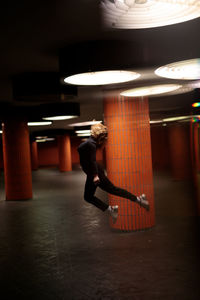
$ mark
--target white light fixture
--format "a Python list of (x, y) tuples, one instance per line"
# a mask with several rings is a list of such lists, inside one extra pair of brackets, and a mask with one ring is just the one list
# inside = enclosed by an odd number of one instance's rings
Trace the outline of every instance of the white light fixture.
[(169, 25), (187, 21), (200, 17), (200, 0), (101, 0), (101, 6), (106, 26), (116, 28), (129, 29), (149, 28)]
[(181, 116), (173, 117), (165, 118), (164, 117), (163, 122), (167, 122), (178, 121), (189, 119), (192, 117), (195, 117), (193, 116), (189, 116), (191, 115), (187, 116)]
[(72, 127), (76, 127), (89, 126), (100, 123), (102, 123), (102, 121), (84, 121), (86, 122), (82, 122), (70, 124), (68, 126)]
[(89, 130), (78, 130), (76, 131), (75, 132), (75, 133), (80, 134), (89, 134), (92, 132)]
[(163, 122), (163, 120), (150, 120), (150, 124), (158, 124)]
[(78, 117), (79, 116), (70, 116), (65, 115), (61, 116), (53, 116), (41, 118), (45, 120), (50, 120), (54, 121), (59, 120), (66, 120)]
[(162, 125), (164, 126), (168, 125), (165, 123), (169, 122), (180, 121), (180, 122), (183, 121), (189, 121), (195, 117), (197, 118), (200, 116), (198, 115), (186, 115), (184, 116), (178, 116), (170, 117), (158, 120), (152, 120), (151, 119), (150, 124), (163, 123)]
[(49, 137), (47, 136), (36, 136), (37, 141), (38, 140), (41, 139), (45, 139)]
[(1, 129), (0, 132), (1, 135), (3, 133)]
[(167, 93), (178, 89), (182, 86), (181, 85), (175, 84), (164, 84), (162, 85), (155, 85), (144, 87), (136, 88), (127, 90), (120, 93), (120, 95), (128, 97), (138, 97), (155, 95)]
[(37, 144), (38, 143), (42, 142), (46, 142), (46, 139), (36, 139)]
[(70, 76), (65, 78), (64, 82), (75, 85), (100, 85), (113, 84), (131, 81), (136, 79), (140, 77), (140, 74), (135, 72), (129, 71), (125, 71), (117, 70), (115, 71), (102, 71), (94, 72), (82, 73)]
[(155, 74), (161, 77), (169, 78), (174, 79), (180, 79), (187, 80), (200, 79), (200, 58), (198, 58), (194, 59), (176, 62), (160, 67), (157, 70), (156, 68)]
[(48, 138), (42, 138), (36, 139), (36, 142), (40, 142), (53, 141), (56, 139), (54, 138), (50, 138), (46, 137)]
[(77, 136), (82, 137), (86, 137), (90, 136), (90, 133), (78, 133)]
[(28, 126), (45, 126), (50, 125), (53, 123), (49, 121), (50, 122), (28, 122)]

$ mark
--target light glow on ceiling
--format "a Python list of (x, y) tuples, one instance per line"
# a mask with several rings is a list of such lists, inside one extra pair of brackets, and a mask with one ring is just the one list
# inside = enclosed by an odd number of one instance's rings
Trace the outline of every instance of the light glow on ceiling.
[(177, 121), (189, 119), (193, 116), (188, 115), (190, 116), (183, 116), (171, 117), (163, 119), (164, 122), (168, 122)]
[(70, 124), (68, 126), (72, 127), (76, 127), (89, 126), (100, 123), (102, 123), (102, 121), (84, 121), (86, 122), (82, 122)]
[(52, 124), (52, 122), (28, 122), (28, 126), (47, 126)]
[(181, 85), (175, 84), (163, 84), (161, 85), (155, 85), (144, 87), (136, 88), (127, 90), (120, 93), (120, 95), (128, 97), (138, 97), (155, 95), (167, 93), (178, 89), (182, 87)]
[(150, 28), (164, 26), (183, 22), (191, 20), (200, 17), (200, 0), (101, 0), (101, 6), (105, 24), (106, 26), (114, 28), (131, 29)]
[(92, 132), (89, 130), (76, 130), (75, 133), (82, 134), (89, 134)]
[(140, 74), (135, 72), (130, 71), (126, 71), (117, 70), (113, 71), (102, 71), (94, 72), (82, 73), (70, 76), (65, 78), (63, 82), (75, 85), (88, 85), (86, 86), (95, 85), (102, 85), (113, 84), (131, 81), (136, 79), (140, 77)]
[(36, 139), (36, 142), (40, 142), (53, 141), (56, 139), (54, 138), (47, 138), (49, 137), (45, 138), (46, 137), (42, 138)]
[(63, 115), (61, 116), (57, 116), (43, 117), (42, 119), (46, 120), (50, 120), (54, 121), (59, 120), (66, 120), (78, 117), (79, 116), (71, 116), (67, 115)]
[[(163, 66), (162, 66), (155, 70), (155, 74), (161, 77), (173, 79), (177, 79), (190, 80), (200, 79), (200, 58), (196, 58), (196, 59), (187, 60), (176, 62)], [(197, 86), (199, 83), (198, 81)]]
[(85, 137), (90, 136), (90, 133), (78, 133), (77, 136), (81, 137)]

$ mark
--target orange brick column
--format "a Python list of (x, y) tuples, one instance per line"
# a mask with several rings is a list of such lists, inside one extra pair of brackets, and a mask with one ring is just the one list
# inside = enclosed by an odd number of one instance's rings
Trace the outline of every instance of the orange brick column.
[(134, 231), (152, 227), (155, 223), (154, 204), (153, 181), (152, 168), (151, 147), (150, 130), (149, 117), (148, 98), (131, 98), (119, 96), (117, 97), (106, 97), (104, 100), (104, 113), (105, 123), (108, 127), (108, 142), (106, 148), (106, 154), (108, 178), (116, 185), (126, 189), (137, 196), (143, 193), (146, 194), (150, 203), (150, 212), (148, 212), (137, 204), (126, 199), (115, 196), (109, 195), (109, 203), (112, 205), (119, 205), (119, 217), (114, 225), (110, 219), (110, 224), (112, 228), (119, 229), (125, 231)]
[(72, 166), (71, 151), (71, 145), (70, 136), (68, 135), (62, 135), (64, 136), (59, 136), (58, 139), (59, 157), (59, 169), (61, 172), (70, 171), (72, 170)]
[(175, 180), (182, 180), (191, 178), (192, 172), (192, 168), (190, 150), (190, 133), (189, 126), (185, 125), (173, 125), (169, 127), (169, 146), (170, 156), (172, 175)]
[(195, 189), (197, 205), (197, 211), (199, 217), (200, 215), (200, 181), (199, 162), (199, 123), (192, 123), (191, 121), (191, 140), (192, 158), (193, 174), (193, 178)]
[(31, 160), (32, 170), (37, 170), (38, 168), (38, 152), (37, 143), (36, 141), (32, 141), (31, 144)]
[(31, 167), (30, 152), (29, 133), (27, 123), (23, 121), (17, 120), (10, 120), (4, 122), (3, 127), (3, 146), (4, 168), (6, 200), (23, 200), (32, 198), (32, 180)]

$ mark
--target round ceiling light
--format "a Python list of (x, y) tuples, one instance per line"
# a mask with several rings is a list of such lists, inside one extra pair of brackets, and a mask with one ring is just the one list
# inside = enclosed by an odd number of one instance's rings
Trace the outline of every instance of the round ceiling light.
[(187, 60), (176, 62), (160, 67), (157, 70), (156, 68), (155, 74), (161, 77), (169, 78), (172, 79), (176, 79), (191, 80), (200, 79), (200, 58), (196, 58), (196, 59)]
[(52, 124), (52, 122), (48, 121), (50, 122), (28, 122), (28, 126), (47, 126)]
[(101, 5), (104, 17), (105, 23), (109, 27), (117, 28), (132, 29), (147, 28), (163, 26), (179, 23), (194, 19), (200, 16), (200, 5), (199, 0), (101, 0)]
[(178, 89), (182, 87), (181, 85), (175, 84), (164, 84), (162, 85), (155, 85), (144, 87), (136, 88), (127, 90), (120, 93), (120, 95), (128, 97), (138, 97), (155, 95), (162, 94), (166, 93), (171, 92)]
[(73, 116), (63, 115), (61, 116), (54, 116), (44, 117), (41, 119), (46, 120), (56, 121), (59, 120), (66, 120), (78, 117), (79, 116)]
[(92, 72), (82, 73), (70, 76), (65, 78), (63, 82), (75, 85), (100, 85), (113, 84), (131, 81), (136, 79), (140, 77), (140, 74), (135, 72), (130, 71), (126, 71), (117, 70), (113, 71), (104, 71)]

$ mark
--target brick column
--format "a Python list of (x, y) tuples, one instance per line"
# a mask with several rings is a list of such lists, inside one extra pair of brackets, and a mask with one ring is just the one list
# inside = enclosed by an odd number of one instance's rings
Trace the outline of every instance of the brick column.
[(172, 175), (175, 180), (182, 180), (191, 178), (192, 173), (191, 175), (192, 168), (190, 150), (190, 135), (189, 126), (187, 125), (171, 125), (169, 128), (169, 146), (170, 156)]
[(72, 166), (71, 151), (71, 145), (70, 136), (68, 135), (62, 135), (64, 136), (59, 136), (58, 139), (59, 157), (59, 169), (61, 172), (70, 171), (72, 170)]
[(37, 170), (38, 168), (38, 152), (37, 143), (36, 141), (32, 141), (31, 144), (31, 160), (32, 170)]
[(3, 127), (3, 148), (4, 166), (5, 182), (6, 200), (23, 200), (32, 198), (32, 178), (31, 169), (30, 152), (29, 133), (27, 123), (23, 121), (17, 120), (9, 120), (4, 122)]
[(119, 216), (117, 221), (114, 225), (110, 219), (111, 227), (126, 231), (134, 231), (152, 227), (155, 223), (154, 206), (153, 180), (152, 169), (151, 147), (148, 99), (146, 98), (131, 98), (119, 96), (117, 97), (106, 97), (104, 100), (104, 111), (105, 123), (108, 127), (108, 141), (106, 149), (107, 171), (109, 179), (116, 185), (126, 189), (137, 196), (145, 192), (150, 203), (150, 212), (148, 212), (137, 204), (128, 200), (115, 196), (109, 195), (109, 203), (112, 205), (119, 205)]
[(199, 217), (200, 215), (200, 180), (199, 161), (200, 163), (199, 156), (199, 146), (200, 148), (199, 141), (200, 141), (199, 136), (199, 123), (192, 123), (191, 121), (191, 132), (190, 130), (191, 136), (191, 144), (192, 160), (193, 178), (194, 183), (195, 191), (197, 206), (197, 211)]

